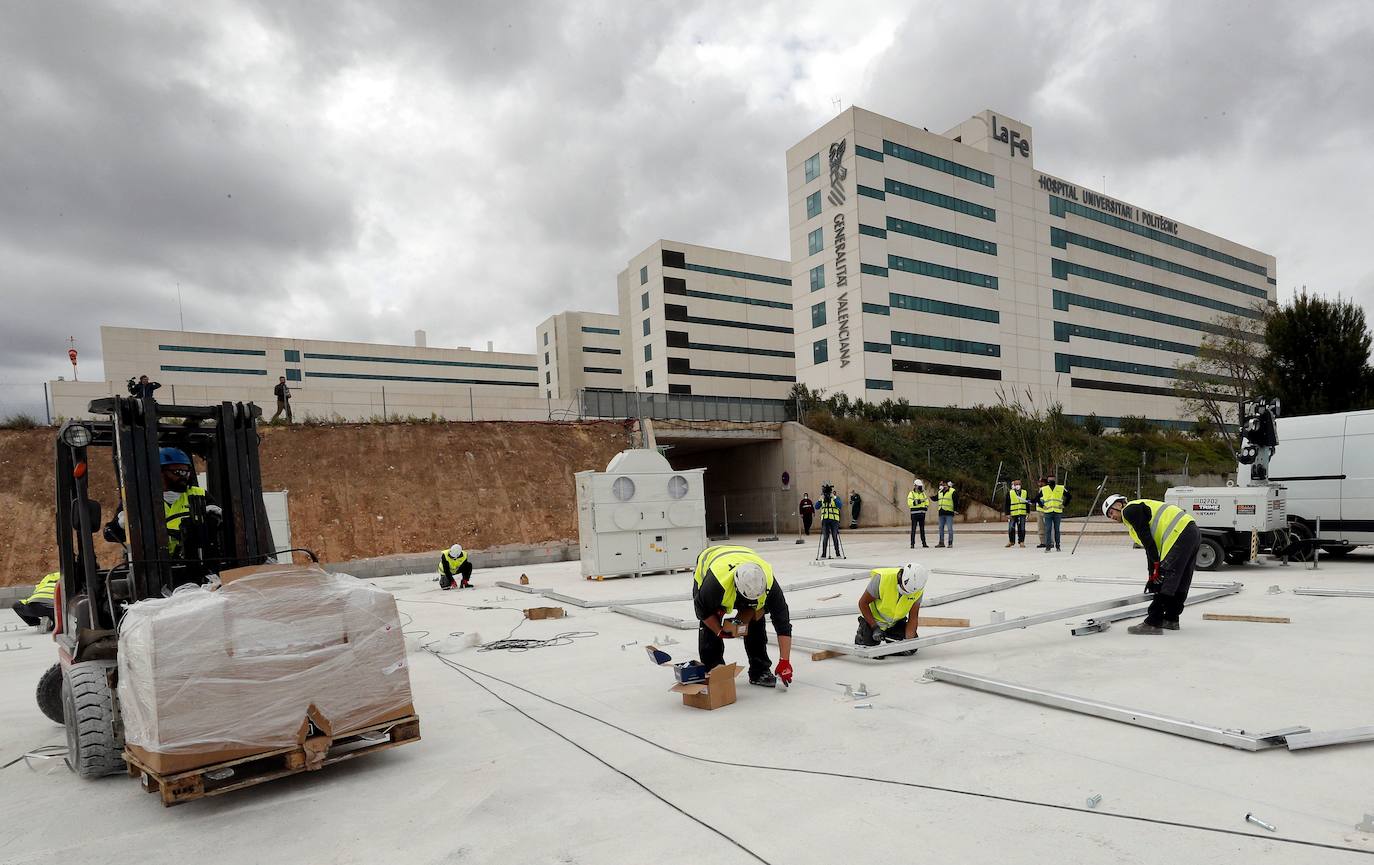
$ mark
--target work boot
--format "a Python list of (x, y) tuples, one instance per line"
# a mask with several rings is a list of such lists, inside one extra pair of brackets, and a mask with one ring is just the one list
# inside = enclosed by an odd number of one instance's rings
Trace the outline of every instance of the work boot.
[(942, 548), (946, 546), (943, 542), (939, 542), (938, 544), (937, 542), (936, 548)]
[(776, 687), (777, 682), (777, 678), (772, 672), (766, 671), (756, 674), (752, 673), (748, 676), (751, 684), (763, 687), (772, 688)]
[(1025, 544), (1024, 542), (1020, 542), (1019, 545), (1020, 548), (1025, 548)]
[(1180, 628), (1179, 619), (1165, 619), (1162, 624), (1163, 629), (1178, 631)]
[(458, 588), (464, 589), (468, 589), (475, 588), (469, 581), (463, 580)]
[(1161, 627), (1144, 622), (1126, 628), (1129, 633), (1136, 635), (1160, 635), (1164, 632)]
[(1010, 548), (1014, 546), (1014, 542), (1009, 541), (1005, 546), (1006, 548)]

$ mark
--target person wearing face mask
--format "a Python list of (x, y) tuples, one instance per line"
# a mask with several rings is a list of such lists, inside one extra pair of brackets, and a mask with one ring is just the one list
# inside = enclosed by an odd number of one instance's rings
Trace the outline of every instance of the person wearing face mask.
[(1041, 505), (1038, 490), (1046, 483), (1046, 478), (1042, 477), (1032, 481), (1032, 489), (1038, 493), (1033, 501), (1035, 511), (1037, 515), (1037, 523), (1039, 538), (1037, 549), (1044, 549), (1047, 543), (1048, 519)]
[(1006, 514), (1008, 518), (1008, 538), (1007, 549), (1018, 543), (1024, 549), (1029, 497), (1022, 489), (1022, 482), (1018, 479), (1013, 481), (1007, 497)]
[(1071, 499), (1069, 491), (1062, 485), (1058, 484), (1056, 476), (1047, 476), (1045, 483), (1039, 491), (1037, 503), (1041, 511), (1045, 524), (1045, 552), (1060, 551), (1061, 528), (1064, 511)]
[[(937, 548), (948, 546), (952, 548), (954, 544), (954, 518), (956, 511), (956, 491), (952, 480), (941, 482), (937, 495), (938, 515), (938, 525)], [(949, 542), (945, 544), (945, 536), (946, 528), (948, 528)]]
[[(189, 534), (194, 501), (203, 502), (207, 521), (217, 525), (222, 516), (222, 508), (210, 502), (205, 490), (192, 484), (194, 477), (193, 461), (185, 451), (177, 448), (165, 447), (159, 449), (159, 460), (163, 485), (164, 515), (168, 539), (167, 550), (170, 557), (184, 557), (186, 550), (185, 542)], [(126, 543), (125, 514), (121, 507), (114, 519), (105, 527), (104, 536), (108, 541)]]
[(908, 494), (908, 505), (911, 519), (910, 548), (914, 549), (917, 532), (919, 531), (923, 549), (928, 547), (925, 532), (925, 520), (930, 502), (921, 479), (915, 479), (913, 488)]

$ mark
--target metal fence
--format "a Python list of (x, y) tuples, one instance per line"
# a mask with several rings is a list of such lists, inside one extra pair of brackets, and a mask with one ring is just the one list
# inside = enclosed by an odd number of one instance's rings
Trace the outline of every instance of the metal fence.
[(641, 417), (659, 420), (715, 420), (739, 422), (781, 422), (793, 419), (794, 405), (791, 401), (757, 398), (611, 391), (585, 390), (581, 393), (582, 416), (589, 418), (620, 418)]

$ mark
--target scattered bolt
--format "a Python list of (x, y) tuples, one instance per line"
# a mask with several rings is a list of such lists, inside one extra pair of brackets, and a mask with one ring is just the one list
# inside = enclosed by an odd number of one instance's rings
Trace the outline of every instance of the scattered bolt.
[(1246, 821), (1256, 825), (1271, 832), (1276, 832), (1277, 830), (1275, 826), (1256, 817), (1251, 813), (1247, 813), (1245, 817)]
[(872, 709), (873, 707), (871, 703), (861, 703), (853, 705), (855, 709)]
[(638, 641), (631, 641), (626, 643), (621, 644), (622, 651), (629, 646), (636, 645), (638, 644)]
[(1060, 574), (1056, 577), (1056, 581), (1068, 581), (1068, 576), (1064, 574)]
[(1095, 808), (1102, 800), (1102, 796), (1099, 794), (1094, 794), (1086, 799), (1086, 804), (1088, 808)]
[(844, 688), (843, 697), (849, 699), (854, 699), (854, 693), (851, 687), (848, 683), (836, 683), (843, 685)]

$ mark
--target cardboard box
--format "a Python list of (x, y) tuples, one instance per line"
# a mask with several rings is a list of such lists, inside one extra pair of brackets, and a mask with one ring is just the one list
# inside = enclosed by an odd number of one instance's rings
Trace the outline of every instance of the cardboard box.
[(676, 684), (669, 690), (682, 694), (683, 705), (706, 710), (711, 710), (735, 703), (737, 694), (735, 680), (741, 669), (738, 664), (725, 664), (712, 669), (707, 675), (705, 684)]
[(746, 636), (748, 632), (748, 624), (740, 622), (737, 620), (726, 620), (721, 623), (722, 631), (731, 634), (736, 638), (740, 638)]
[(565, 612), (564, 608), (558, 607), (538, 607), (524, 610), (525, 617), (530, 620), (553, 619), (560, 619), (565, 616)]

